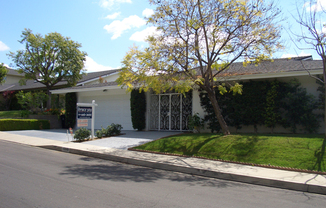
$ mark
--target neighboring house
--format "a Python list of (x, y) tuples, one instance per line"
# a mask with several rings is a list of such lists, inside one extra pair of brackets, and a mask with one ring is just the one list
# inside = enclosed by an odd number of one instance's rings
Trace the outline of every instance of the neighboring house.
[[(46, 90), (46, 86), (34, 80), (27, 80), (25, 85), (20, 85), (19, 81), (23, 78), (24, 78), (24, 74), (21, 74), (16, 70), (8, 68), (8, 71), (4, 84), (0, 85), (0, 101), (2, 101), (3, 100), (2, 95), (3, 92), (10, 91), (23, 91), (42, 90)], [(89, 84), (98, 83), (99, 81), (99, 77), (103, 77), (103, 79), (112, 74), (117, 72), (117, 70), (110, 70), (106, 71), (89, 73), (85, 74), (81, 80), (80, 79), (76, 86), (81, 86)], [(54, 89), (66, 88), (67, 86), (67, 81), (59, 81), (54, 87)]]
[(2, 84), (0, 84), (0, 92), (6, 91), (6, 90), (11, 88), (16, 84), (20, 81), (19, 80), (23, 78), (24, 76), (23, 74), (19, 74), (17, 70), (12, 70), (14, 69), (7, 68), (8, 72), (5, 78), (4, 79), (4, 83)]
[[(126, 93), (126, 88), (122, 89), (115, 81), (119, 77), (118, 70), (112, 70), (111, 73), (102, 72), (98, 72), (98, 74), (92, 73), (88, 79), (84, 79), (79, 82), (79, 86), (69, 88), (65, 88), (51, 91), (54, 94), (63, 94), (73, 92), (77, 93), (78, 102), (85, 103), (91, 103), (94, 99), (98, 105), (95, 111), (95, 129), (108, 126), (112, 123), (117, 123), (122, 125), (124, 130), (132, 130), (130, 107), (130, 93)], [(287, 82), (294, 78), (299, 80), (302, 86), (306, 88), (308, 93), (318, 96), (316, 80), (308, 75), (307, 69), (313, 75), (322, 75), (322, 61), (316, 60), (312, 60), (312, 56), (301, 57), (280, 59), (276, 59), (272, 62), (266, 61), (256, 66), (253, 63), (244, 68), (242, 63), (235, 63), (225, 72), (220, 75), (227, 80), (243, 81), (254, 80), (272, 80), (277, 79), (281, 81)], [(146, 119), (146, 130), (163, 130), (180, 131), (187, 130), (187, 126), (188, 116), (198, 112), (201, 117), (204, 117), (204, 111), (200, 105), (199, 91), (195, 89), (191, 94), (185, 97), (178, 93), (166, 93), (157, 95), (150, 92), (146, 93), (147, 106)], [(247, 132), (252, 131), (252, 127), (244, 127), (237, 132)], [(290, 132), (290, 129), (276, 128), (273, 132)], [(270, 132), (270, 128), (260, 127), (258, 132)], [(323, 133), (324, 129), (320, 128), (320, 133)], [(101, 84), (99, 80), (103, 80)]]

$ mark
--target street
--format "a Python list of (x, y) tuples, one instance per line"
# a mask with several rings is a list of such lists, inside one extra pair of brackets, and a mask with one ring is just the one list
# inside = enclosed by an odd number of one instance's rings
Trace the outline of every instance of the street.
[(179, 173), (153, 169), (119, 163), (33, 147), (8, 142), (0, 141), (0, 208), (39, 207), (138, 207), (267, 207), (325, 207), (326, 196), (247, 184), (188, 175)]

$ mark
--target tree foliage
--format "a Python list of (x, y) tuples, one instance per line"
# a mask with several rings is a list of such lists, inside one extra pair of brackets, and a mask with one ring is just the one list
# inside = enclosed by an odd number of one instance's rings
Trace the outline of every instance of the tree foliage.
[(77, 95), (74, 91), (73, 93), (67, 93), (65, 96), (65, 107), (66, 111), (65, 118), (66, 116), (65, 123), (66, 127), (69, 128), (74, 128), (76, 123), (76, 115), (77, 107), (76, 109), (77, 99)]
[(148, 23), (157, 27), (157, 33), (147, 39), (149, 46), (142, 51), (134, 45), (125, 56), (123, 62), (123, 69), (120, 73), (119, 84), (130, 88), (139, 87), (144, 90), (153, 89), (156, 93), (168, 91), (172, 88), (178, 92), (184, 93), (196, 85), (207, 93), (224, 134), (230, 133), (221, 112), (215, 94), (215, 87), (222, 93), (229, 91), (241, 92), (241, 85), (221, 84), (226, 78), (220, 75), (227, 71), (230, 65), (237, 60), (244, 60), (245, 64), (252, 62), (256, 63), (271, 56), (274, 51), (279, 47), (280, 26), (276, 24), (281, 11), (272, 3), (266, 3), (262, 0), (254, 0), (248, 1), (236, 0), (149, 0), (153, 5), (157, 6), (154, 14), (148, 19)]
[(66, 81), (70, 85), (75, 85), (82, 75), (86, 53), (79, 50), (82, 45), (72, 40), (68, 37), (64, 37), (60, 34), (56, 32), (50, 33), (43, 37), (41, 34), (33, 34), (31, 30), (25, 29), (22, 33), (20, 43), (25, 45), (25, 49), (14, 52), (10, 52), (8, 55), (12, 60), (21, 73), (25, 73), (25, 80), (30, 79), (34, 80), (46, 86), (49, 99), (47, 104), (47, 108), (50, 108), (51, 102), (50, 90), (60, 81)]
[[(222, 113), (229, 125), (239, 129), (243, 126), (253, 126), (256, 133), (258, 130), (258, 126), (264, 126), (271, 128), (272, 132), (276, 126), (282, 126), (285, 128), (290, 128), (292, 133), (296, 133), (299, 129), (307, 133), (317, 132), (319, 125), (319, 117), (314, 110), (316, 110), (317, 102), (313, 96), (307, 93), (305, 88), (302, 88), (300, 84), (297, 80), (293, 80), (289, 83), (282, 82), (275, 80), (271, 82), (263, 81), (251, 81), (242, 83), (244, 94), (234, 96), (230, 93), (227, 93), (223, 96), (216, 94), (221, 107)], [(201, 92), (200, 95), (201, 105), (206, 113), (205, 120), (211, 130), (219, 132), (221, 129), (215, 116), (206, 92)]]
[[(323, 78), (321, 79), (317, 77), (311, 76), (315, 78), (319, 81), (323, 83), (325, 89), (326, 87), (326, 81), (325, 83), (326, 77), (326, 24), (324, 21), (326, 17), (326, 8), (322, 5), (321, 1), (315, 0), (311, 0), (308, 2), (304, 2), (304, 7), (297, 7), (297, 14), (293, 16), (296, 21), (301, 28), (301, 33), (293, 32), (292, 33), (295, 38), (294, 43), (298, 42), (299, 43), (304, 43), (304, 48), (296, 44), (298, 48), (302, 50), (306, 49), (310, 49), (315, 50), (322, 60), (323, 64)], [(326, 138), (326, 122), (324, 122), (325, 136)], [(324, 121), (326, 121), (326, 115), (324, 112)], [(326, 105), (324, 105), (324, 111), (326, 111)], [(326, 97), (326, 93), (324, 90), (325, 95), (324, 96), (324, 100)]]
[(141, 91), (140, 93), (139, 89), (135, 89), (131, 91), (130, 101), (130, 105), (132, 124), (133, 128), (138, 130), (139, 131), (145, 129), (146, 125), (146, 119), (145, 115), (146, 111), (146, 97), (144, 91)]
[(282, 102), (283, 114), (286, 121), (285, 125), (290, 127), (292, 132), (295, 133), (297, 132), (298, 125), (302, 126), (305, 132), (311, 133), (316, 132), (320, 125), (319, 124), (318, 118), (313, 112), (317, 107), (317, 102), (313, 95), (307, 93), (305, 88), (302, 88), (300, 83), (296, 80), (293, 81), (285, 85), (287, 89), (284, 92), (284, 97), (281, 102)]
[(4, 83), (6, 75), (7, 75), (8, 71), (8, 70), (4, 65), (3, 63), (0, 63), (0, 84)]
[(21, 106), (24, 109), (30, 111), (34, 113), (38, 111), (40, 111), (40, 109), (43, 109), (43, 104), (47, 99), (48, 98), (47, 94), (41, 91), (35, 92), (30, 92), (32, 91), (27, 92), (19, 91), (16, 95), (18, 102)]

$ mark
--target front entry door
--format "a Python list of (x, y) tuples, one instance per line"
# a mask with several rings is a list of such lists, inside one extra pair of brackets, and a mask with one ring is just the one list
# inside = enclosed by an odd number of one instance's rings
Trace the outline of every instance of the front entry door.
[(188, 130), (188, 117), (191, 116), (192, 110), (192, 94), (188, 93), (186, 97), (180, 94), (176, 93), (169, 94), (165, 94), (155, 95), (156, 94), (151, 95), (150, 120), (150, 130), (171, 130), (175, 131)]

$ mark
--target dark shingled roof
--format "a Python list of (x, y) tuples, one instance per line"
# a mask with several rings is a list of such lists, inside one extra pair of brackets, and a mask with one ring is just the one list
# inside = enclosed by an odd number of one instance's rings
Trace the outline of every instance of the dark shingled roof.
[[(46, 89), (45, 85), (42, 84), (34, 81), (35, 80), (27, 80), (26, 83), (26, 85), (20, 85), (19, 83), (4, 85), (0, 86), (0, 92), (2, 92), (8, 90), (15, 90), (13, 91), (20, 90), (27, 90), (42, 89)], [(97, 78), (101, 76), (106, 76), (114, 73), (120, 71), (117, 69), (113, 70), (109, 70), (98, 72), (93, 72), (85, 74), (81, 80), (79, 81), (78, 81), (77, 85), (80, 83)], [(67, 86), (67, 81), (61, 81), (54, 86), (54, 88), (62, 88)], [(9, 71), (11, 75), (17, 75), (24, 76), (21, 74), (19, 74), (17, 70), (9, 69)]]
[(19, 70), (16, 70), (6, 67), (8, 70), (8, 71), (7, 75), (20, 76), (22, 76), (23, 78), (24, 74), (24, 73), (21, 74), (17, 71)]
[[(27, 80), (26, 83), (26, 85), (22, 85), (16, 84), (11, 88), (8, 90), (15, 90), (13, 91), (20, 90), (27, 90), (42, 89), (46, 89), (46, 86), (40, 83), (33, 80)], [(54, 87), (55, 88), (62, 87), (60, 88), (67, 86), (67, 81), (60, 81), (62, 82), (58, 82)]]
[(271, 60), (261, 62), (257, 65), (253, 64), (248, 64), (245, 68), (242, 62), (233, 63), (228, 69), (223, 72), (221, 72), (220, 76), (230, 76), (241, 75), (264, 74), (273, 73), (286, 72), (290, 72), (310, 70), (322, 69), (323, 65), (322, 60), (312, 60), (312, 56), (304, 56), (306, 57), (284, 58)]

